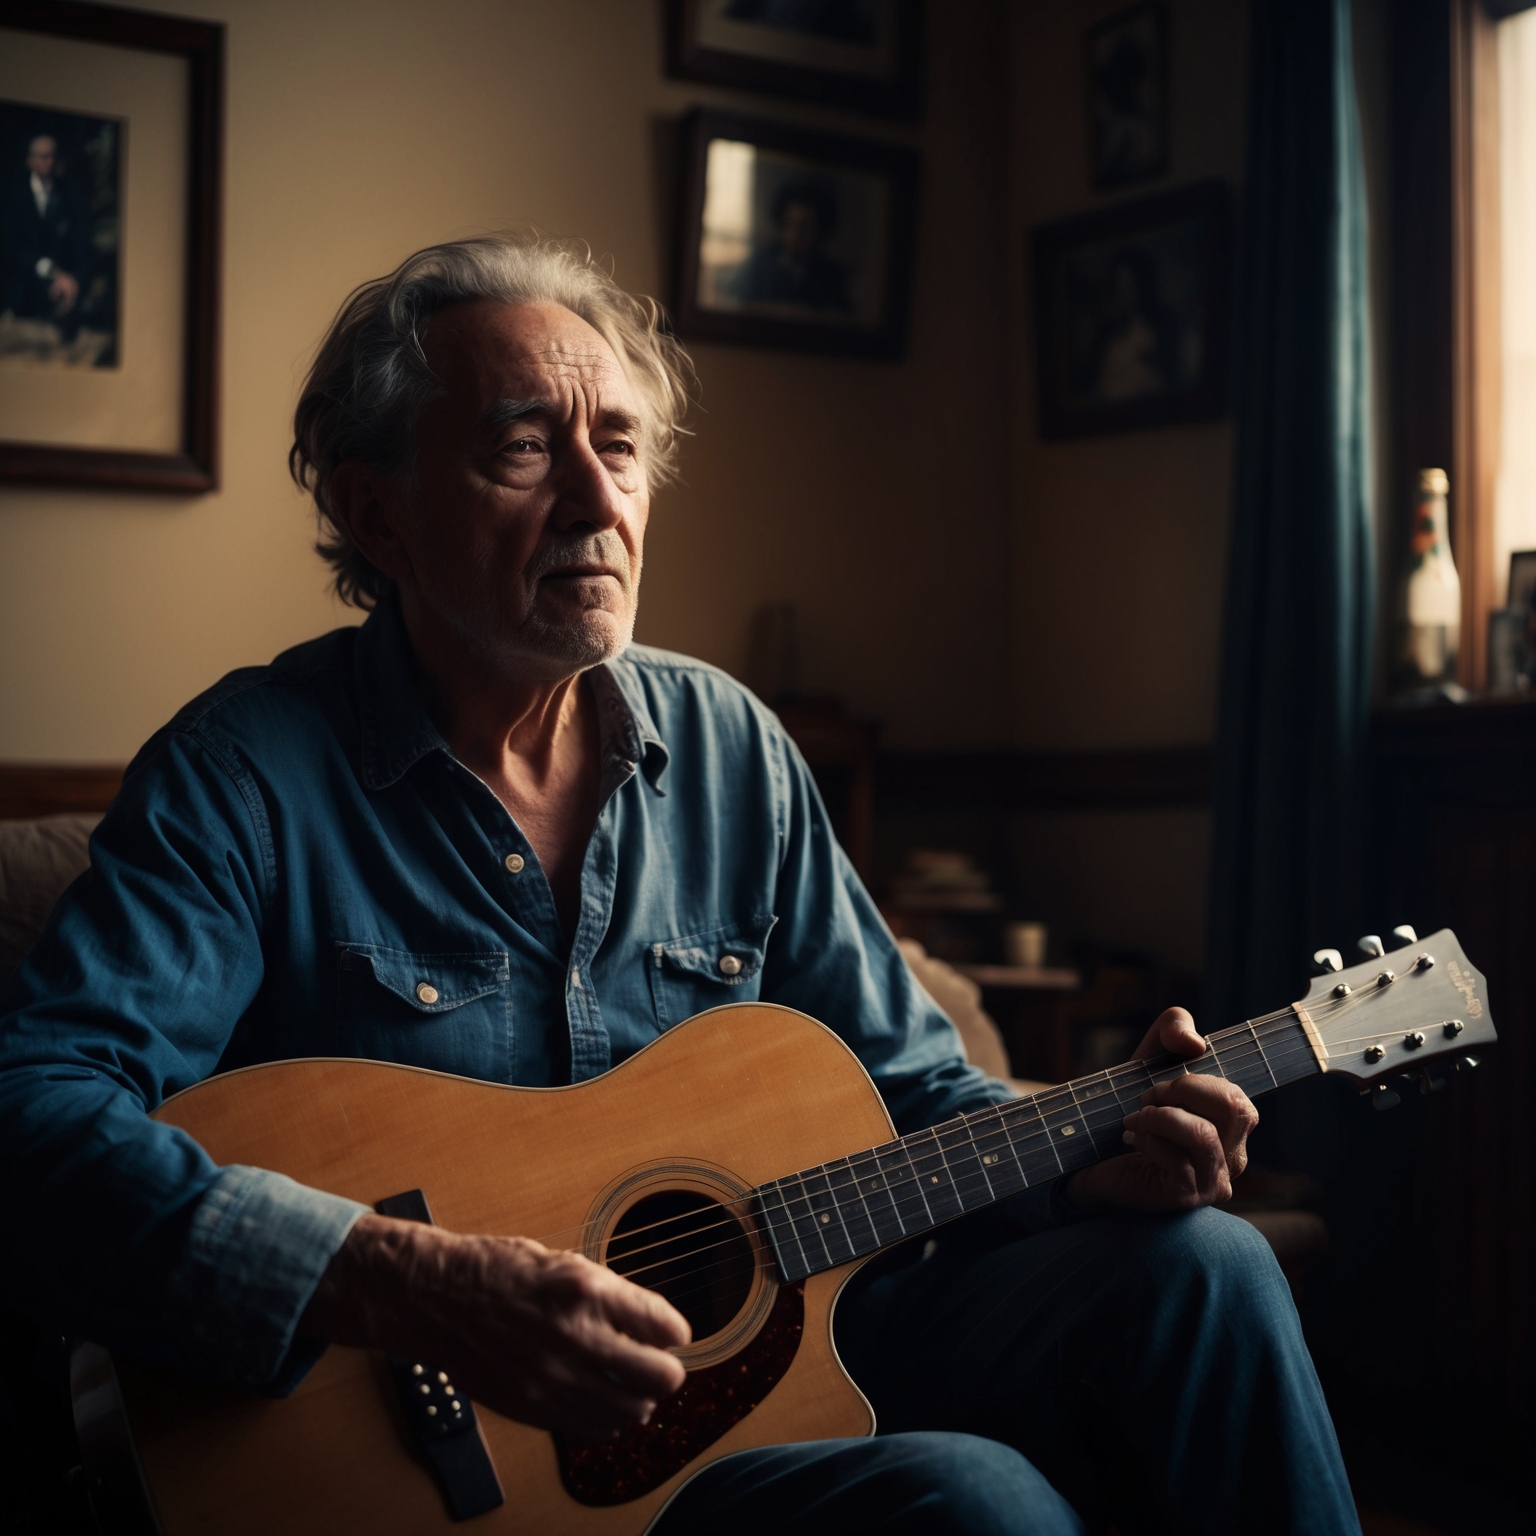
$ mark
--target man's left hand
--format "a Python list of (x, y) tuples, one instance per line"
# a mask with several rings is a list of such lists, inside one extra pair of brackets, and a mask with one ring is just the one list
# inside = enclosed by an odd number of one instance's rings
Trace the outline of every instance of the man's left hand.
[[(1232, 1195), (1232, 1182), (1247, 1166), (1246, 1141), (1260, 1118), (1250, 1099), (1235, 1085), (1219, 1075), (1189, 1074), (1147, 1088), (1140, 1098), (1141, 1107), (1125, 1117), (1125, 1141), (1134, 1149), (1130, 1156), (1114, 1157), (1074, 1174), (1066, 1191), (1072, 1204), (1086, 1210), (1110, 1206), (1149, 1211), (1184, 1211), (1225, 1201)], [(1172, 1007), (1154, 1023), (1132, 1059), (1142, 1060), (1167, 1052), (1191, 1059), (1202, 1055), (1207, 1047), (1186, 1010)]]

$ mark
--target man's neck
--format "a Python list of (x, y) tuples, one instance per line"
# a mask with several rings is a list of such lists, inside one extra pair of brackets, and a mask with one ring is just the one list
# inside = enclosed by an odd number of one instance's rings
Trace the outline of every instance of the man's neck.
[(544, 675), (535, 667), (516, 673), (459, 634), (408, 593), (402, 592), (402, 615), (421, 671), (428, 711), (456, 758), (487, 784), (507, 808), (531, 844), (548, 880), (567, 940), (573, 936), (580, 895), (580, 870), (599, 808), (600, 754), (598, 714), (589, 688), (582, 685), (581, 673)]

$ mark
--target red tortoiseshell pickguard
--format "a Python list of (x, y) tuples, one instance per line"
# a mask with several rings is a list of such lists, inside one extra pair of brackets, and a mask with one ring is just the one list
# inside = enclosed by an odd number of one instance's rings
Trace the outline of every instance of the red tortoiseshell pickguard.
[(719, 1364), (691, 1372), (676, 1396), (660, 1405), (650, 1421), (605, 1444), (586, 1444), (555, 1436), (562, 1483), (579, 1504), (608, 1507), (635, 1499), (655, 1489), (709, 1447), (764, 1400), (787, 1371), (797, 1352), (804, 1327), (804, 1281), (781, 1286), (765, 1324), (741, 1351)]

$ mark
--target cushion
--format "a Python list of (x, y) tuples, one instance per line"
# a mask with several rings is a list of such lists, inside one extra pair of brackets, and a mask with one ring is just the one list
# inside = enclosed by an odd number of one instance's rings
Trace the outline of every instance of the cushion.
[(54, 905), (63, 892), (89, 865), (88, 839), (100, 818), (100, 814), (68, 814), (25, 820), (0, 820), (0, 986), (10, 979), (41, 932)]
[(920, 986), (956, 1026), (969, 1061), (989, 1074), (1006, 1082), (1021, 1096), (1032, 1095), (1051, 1084), (1012, 1077), (1005, 1043), (997, 1025), (981, 1005), (981, 989), (976, 983), (947, 963), (929, 955), (921, 944), (909, 938), (900, 938), (898, 946)]

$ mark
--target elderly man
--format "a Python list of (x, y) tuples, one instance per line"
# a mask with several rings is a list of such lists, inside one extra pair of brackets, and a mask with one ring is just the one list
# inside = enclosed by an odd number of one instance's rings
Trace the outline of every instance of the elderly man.
[[(631, 644), (650, 496), (672, 469), (687, 362), (644, 304), (569, 246), (483, 238), (430, 249), (353, 294), (324, 342), (299, 405), (292, 467), (316, 497), (339, 590), (371, 617), (218, 683), (145, 746), (93, 842), (91, 871), (69, 893), (7, 998), (0, 1047), (0, 1131), (14, 1244), (0, 1284), (10, 1302), (51, 1325), (255, 1390), (283, 1393), (333, 1341), (439, 1360), (479, 1403), (529, 1424), (598, 1439), (644, 1419), (682, 1383), (687, 1323), (662, 1297), (532, 1237), (457, 1233), (396, 1220), (250, 1166), (217, 1167), (191, 1139), (146, 1117), (164, 1096), (223, 1068), (305, 1054), (360, 1055), (534, 1087), (593, 1079), (689, 1015), (725, 1001), (775, 1000), (828, 1020), (861, 1058), (903, 1132), (1002, 1100), (1007, 1090), (965, 1064), (952, 1027), (918, 989), (832, 835), (806, 768), (769, 711), (713, 667)], [(704, 1470), (662, 1516), (664, 1531), (1069, 1532), (1108, 1518), (1127, 1530), (1357, 1530), (1336, 1443), (1282, 1278), (1252, 1228), (1204, 1208), (1227, 1197), (1256, 1114), (1236, 1087), (1191, 1075), (1127, 1118), (1128, 1153), (947, 1229), (935, 1245), (890, 1255), (839, 1306), (839, 1349), (881, 1416), (881, 1436), (744, 1451)], [(1203, 1050), (1188, 1014), (1174, 1009), (1155, 1024), (1145, 1049)]]

